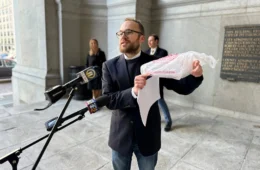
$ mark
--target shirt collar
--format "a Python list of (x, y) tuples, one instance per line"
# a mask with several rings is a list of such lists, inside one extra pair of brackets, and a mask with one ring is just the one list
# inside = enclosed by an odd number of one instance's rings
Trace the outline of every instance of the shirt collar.
[(137, 58), (140, 57), (141, 53), (141, 50), (138, 54), (131, 58), (128, 58), (124, 53), (124, 58), (127, 60), (132, 60)]
[(151, 52), (152, 50), (156, 51), (157, 50), (157, 46), (156, 48), (151, 48)]

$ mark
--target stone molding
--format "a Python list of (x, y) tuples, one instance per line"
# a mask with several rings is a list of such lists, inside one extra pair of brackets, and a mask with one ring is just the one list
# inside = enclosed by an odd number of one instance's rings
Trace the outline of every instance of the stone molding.
[(131, 5), (136, 4), (136, 0), (124, 0), (126, 1), (120, 0), (122, 1), (111, 3), (107, 3), (107, 7), (110, 8), (115, 8), (123, 6)]
[[(87, 20), (98, 20), (102, 21), (111, 20), (119, 20), (124, 19), (127, 17), (134, 17), (138, 16), (138, 18), (145, 22), (151, 22), (150, 18), (151, 16), (150, 12), (151, 6), (150, 4), (149, 9), (145, 9), (136, 6), (139, 4), (134, 0), (128, 0), (124, 1), (120, 1), (111, 3), (103, 3), (103, 1), (98, 2), (94, 4), (94, 1), (89, 2), (75, 3), (66, 1), (62, 4), (63, 16), (64, 18), (69, 19), (79, 19), (79, 15), (80, 19)], [(147, 3), (143, 3), (140, 5), (144, 5), (147, 6)]]
[[(101, 1), (98, 3), (94, 3), (94, 1), (91, 3), (81, 2), (83, 3), (78, 3), (78, 1), (62, 1), (62, 4), (63, 18), (68, 19), (75, 19), (73, 20), (82, 19), (87, 19), (92, 20), (90, 19), (97, 20), (107, 20), (107, 8), (106, 3), (101, 3)], [(56, 3), (52, 3), (48, 2), (46, 4), (49, 6), (53, 6), (53, 4), (56, 8)]]
[[(156, 4), (156, 2), (152, 4), (152, 10), (167, 8), (175, 7), (180, 6), (184, 6), (198, 4), (206, 3), (218, 1), (220, 0), (177, 0), (171, 1), (173, 0), (168, 0), (168, 3), (167, 0), (158, 0)], [(162, 2), (163, 1), (165, 2)]]
[(189, 3), (178, 3), (180, 4), (172, 3), (166, 3), (157, 7), (152, 6), (152, 19), (153, 21), (160, 20), (166, 20), (183, 18), (198, 17), (211, 16), (220, 15), (241, 14), (245, 14), (255, 12), (259, 12), (260, 10), (260, 2), (250, 1), (244, 0), (236, 1), (237, 3), (229, 1), (215, 1), (210, 0), (200, 1), (195, 2), (190, 0)]
[(187, 103), (187, 101), (184, 102), (180, 100), (167, 100), (167, 102), (175, 104), (181, 106), (188, 107), (203, 111), (203, 112), (214, 113), (216, 114), (225, 116), (235, 118), (240, 119), (257, 122), (260, 122), (260, 116), (257, 115), (252, 113), (247, 113), (241, 112), (225, 109), (220, 108), (203, 104), (200, 103), (190, 102)]
[(86, 19), (91, 20), (89, 19), (98, 20), (103, 20), (101, 21), (107, 20), (108, 11), (106, 5), (83, 5), (81, 8), (81, 13), (80, 11), (81, 19)]
[(94, 6), (99, 5), (106, 5), (107, 4), (107, 0), (82, 0), (81, 4), (82, 2), (82, 5), (96, 5)]
[(13, 70), (12, 74), (14, 78), (19, 79), (25, 80), (26, 81), (31, 82), (35, 84), (40, 85), (46, 84), (47, 79), (60, 79), (60, 76), (58, 70), (55, 72), (53, 71), (46, 74), (46, 70), (39, 69), (27, 67), (19, 65), (17, 65)]
[(108, 17), (117, 16), (131, 14), (136, 13), (136, 5), (132, 3), (133, 4), (125, 4), (121, 6), (111, 7), (108, 8)]
[(108, 16), (108, 21), (115, 20), (124, 20), (126, 18), (135, 18), (136, 16), (136, 14), (134, 13), (128, 13), (130, 14), (126, 14), (115, 16)]

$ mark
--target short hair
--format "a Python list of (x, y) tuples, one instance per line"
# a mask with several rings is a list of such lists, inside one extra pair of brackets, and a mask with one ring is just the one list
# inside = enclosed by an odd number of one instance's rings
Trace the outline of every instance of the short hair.
[(126, 18), (125, 21), (132, 21), (138, 24), (140, 31), (142, 34), (143, 35), (145, 35), (144, 27), (143, 26), (140, 20), (139, 20), (132, 18)]
[(150, 36), (154, 37), (154, 40), (157, 40), (159, 43), (159, 36), (155, 34), (151, 34)]

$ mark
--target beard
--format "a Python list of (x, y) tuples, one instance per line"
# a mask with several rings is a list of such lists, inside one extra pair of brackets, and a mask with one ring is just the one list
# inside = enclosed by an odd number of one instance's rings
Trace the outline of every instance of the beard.
[(121, 43), (120, 45), (119, 49), (120, 47), (120, 52), (123, 53), (129, 53), (133, 54), (137, 53), (139, 48), (140, 48), (140, 44), (137, 42), (132, 42), (132, 43), (128, 41), (128, 44), (124, 47), (122, 47)]

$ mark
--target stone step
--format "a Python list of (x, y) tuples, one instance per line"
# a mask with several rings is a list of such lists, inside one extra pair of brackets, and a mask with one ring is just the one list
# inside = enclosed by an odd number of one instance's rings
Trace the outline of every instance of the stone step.
[(11, 82), (11, 78), (1, 78), (0, 80), (0, 84), (1, 83)]
[(13, 97), (12, 93), (4, 93), (6, 94), (1, 94), (0, 99), (0, 106), (9, 107), (11, 106), (12, 108), (13, 104)]

